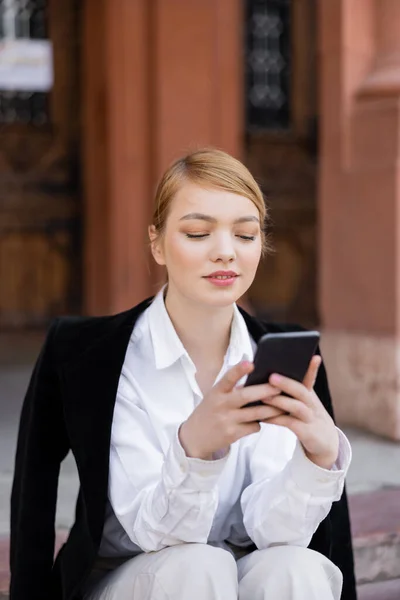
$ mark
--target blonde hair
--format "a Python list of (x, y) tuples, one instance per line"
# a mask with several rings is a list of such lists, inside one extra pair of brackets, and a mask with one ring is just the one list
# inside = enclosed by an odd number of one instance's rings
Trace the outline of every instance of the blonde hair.
[(270, 250), (268, 238), (265, 233), (266, 222), (268, 217), (268, 212), (261, 189), (250, 172), (241, 162), (225, 152), (212, 148), (204, 148), (190, 153), (172, 163), (161, 179), (156, 190), (155, 205), (153, 216), (153, 224), (157, 233), (162, 236), (165, 230), (170, 205), (174, 197), (186, 181), (207, 188), (224, 190), (247, 198), (252, 201), (259, 211), (262, 236), (263, 254)]

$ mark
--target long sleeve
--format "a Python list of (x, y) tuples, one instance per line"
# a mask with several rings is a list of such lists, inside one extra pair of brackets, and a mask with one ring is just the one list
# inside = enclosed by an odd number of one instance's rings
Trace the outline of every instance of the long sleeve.
[(131, 397), (125, 397), (120, 390), (117, 397), (112, 432), (110, 457), (109, 498), (114, 513), (132, 542), (145, 552), (156, 551), (165, 547), (186, 542), (197, 542), (206, 543), (218, 504), (217, 482), (227, 460), (227, 456), (216, 461), (205, 461), (187, 457), (179, 442), (177, 428), (172, 433), (170, 446), (165, 456), (159, 445), (147, 413), (134, 403)]
[(51, 600), (50, 577), (53, 561), (55, 533), (54, 528), (59, 470), (61, 462), (69, 450), (63, 419), (61, 402), (53, 360), (52, 351), (53, 339), (57, 325), (53, 323), (32, 375), (23, 405), (20, 421), (11, 500), (11, 534), (10, 565), (11, 573), (10, 600)]
[[(289, 430), (266, 425), (251, 458), (250, 466), (252, 483), (242, 493), (242, 505), (246, 530), (259, 549), (278, 544), (288, 544), (307, 547), (318, 526), (330, 511), (333, 502), (339, 500), (342, 496), (345, 476), (351, 459), (351, 450), (348, 440), (339, 429), (339, 458), (332, 470), (325, 470), (312, 463), (306, 456), (301, 445), (293, 434)], [(280, 463), (269, 461), (267, 457), (271, 447), (271, 439), (275, 436), (279, 445)], [(274, 464), (277, 470), (273, 473)]]

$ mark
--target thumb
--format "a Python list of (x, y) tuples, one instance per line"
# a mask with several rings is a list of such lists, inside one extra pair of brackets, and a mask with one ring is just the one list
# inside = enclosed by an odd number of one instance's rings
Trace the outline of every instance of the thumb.
[(227, 371), (218, 383), (216, 387), (222, 392), (226, 393), (231, 392), (239, 380), (244, 376), (248, 374), (252, 371), (254, 367), (253, 363), (246, 361), (242, 361)]
[(303, 383), (307, 389), (312, 390), (314, 387), (318, 373), (319, 368), (322, 362), (322, 359), (320, 355), (315, 355), (311, 360), (306, 374), (304, 378)]

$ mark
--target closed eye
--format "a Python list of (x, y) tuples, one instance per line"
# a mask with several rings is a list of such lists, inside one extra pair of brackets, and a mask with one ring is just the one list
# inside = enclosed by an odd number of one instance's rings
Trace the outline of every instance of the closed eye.
[[(208, 233), (204, 234), (195, 234), (185, 233), (186, 237), (190, 239), (199, 239), (207, 237), (209, 235)], [(247, 241), (253, 241), (255, 240), (255, 236), (237, 235), (240, 239)]]
[(194, 234), (186, 233), (186, 236), (191, 239), (198, 239), (203, 238), (208, 236), (210, 234)]

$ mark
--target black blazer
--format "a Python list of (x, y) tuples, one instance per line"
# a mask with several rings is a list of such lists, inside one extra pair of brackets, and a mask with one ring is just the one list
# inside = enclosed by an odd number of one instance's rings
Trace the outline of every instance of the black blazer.
[[(108, 489), (109, 449), (113, 412), (119, 378), (132, 329), (138, 317), (151, 302), (150, 298), (132, 309), (114, 316), (98, 317), (67, 317), (56, 319), (52, 325), (32, 375), (22, 409), (18, 439), (11, 502), (11, 530), (10, 561), (11, 573), (10, 600), (71, 600), (80, 597), (79, 589), (92, 569), (102, 536)], [(340, 501), (333, 504), (331, 511), (313, 536), (311, 547), (326, 555), (342, 570), (344, 577), (343, 600), (356, 600), (351, 537), (347, 501), (345, 492)], [(75, 522), (64, 545), (53, 562), (55, 535), (55, 512), (60, 464), (70, 450), (73, 452), (80, 478), (80, 489), (77, 501)], [(263, 333), (295, 329), (291, 327), (263, 323), (242, 311), (251, 335), (257, 341)], [(316, 384), (316, 392), (331, 415), (332, 407), (325, 370), (321, 367)]]

